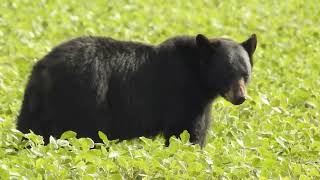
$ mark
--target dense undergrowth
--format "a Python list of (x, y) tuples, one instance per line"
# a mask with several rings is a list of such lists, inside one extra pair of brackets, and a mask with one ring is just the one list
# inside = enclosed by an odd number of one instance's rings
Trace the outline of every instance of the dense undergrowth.
[[(92, 1), (80, 0), (76, 1), (60, 0), (55, 1), (45, 0), (2, 0), (0, 4), (0, 179), (213, 179), (217, 178), (224, 179), (320, 179), (320, 130), (319, 125), (320, 99), (320, 53), (320, 5), (316, 0), (304, 1), (295, 0), (281, 1), (273, 0), (267, 1), (249, 0), (239, 1), (235, 0), (221, 1), (217, 0), (207, 1), (170, 1), (160, 0), (156, 1), (132, 0), (106, 1), (100, 0)], [(253, 33), (258, 34), (258, 46), (255, 56), (253, 78), (249, 86), (250, 99), (243, 105), (236, 107), (221, 99), (217, 100), (212, 107), (213, 115), (213, 123), (208, 135), (206, 148), (202, 149), (187, 142), (188, 134), (183, 132), (181, 141), (173, 138), (169, 147), (164, 147), (163, 139), (158, 137), (154, 140), (144, 138), (118, 143), (108, 141), (102, 133), (103, 144), (95, 144), (88, 138), (76, 139), (74, 133), (67, 131), (59, 141), (52, 138), (49, 145), (44, 146), (41, 137), (31, 134), (24, 135), (15, 129), (15, 120), (20, 108), (24, 87), (33, 64), (53, 47), (63, 41), (82, 35), (98, 35), (109, 36), (123, 40), (132, 40), (157, 44), (171, 36), (185, 34), (193, 35), (202, 33), (212, 37), (222, 36), (241, 41)]]

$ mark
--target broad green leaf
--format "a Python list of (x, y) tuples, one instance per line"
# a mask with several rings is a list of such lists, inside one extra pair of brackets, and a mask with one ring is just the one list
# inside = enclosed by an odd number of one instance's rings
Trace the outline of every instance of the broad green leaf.
[(68, 131), (64, 132), (61, 136), (60, 139), (67, 139), (76, 138), (77, 133), (73, 131)]

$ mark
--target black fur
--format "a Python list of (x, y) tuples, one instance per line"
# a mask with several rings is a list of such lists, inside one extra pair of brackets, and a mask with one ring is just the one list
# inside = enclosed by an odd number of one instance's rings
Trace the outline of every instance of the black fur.
[(97, 131), (101, 130), (111, 139), (129, 139), (141, 136), (151, 137), (160, 133), (164, 135), (167, 141), (173, 135), (178, 135), (184, 130), (188, 130), (191, 136), (190, 142), (204, 145), (206, 133), (210, 122), (210, 103), (218, 96), (225, 92), (233, 80), (251, 72), (251, 67), (247, 66), (249, 59), (241, 56), (247, 56), (251, 58), (254, 50), (246, 51), (241, 45), (230, 40), (220, 39), (208, 39), (201, 34), (196, 37), (186, 36), (172, 38), (156, 46), (133, 42), (118, 41), (110, 38), (96, 37), (82, 37), (63, 43), (55, 48), (41, 60), (35, 64), (26, 89), (20, 114), (18, 117), (17, 128), (24, 133), (29, 132), (29, 129), (43, 136), (47, 142), (50, 135), (58, 137), (65, 131), (72, 130), (82, 137), (90, 137), (99, 142)]

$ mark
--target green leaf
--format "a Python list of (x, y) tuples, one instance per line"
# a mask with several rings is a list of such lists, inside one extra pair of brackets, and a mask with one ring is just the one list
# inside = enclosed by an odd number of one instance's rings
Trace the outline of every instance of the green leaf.
[(188, 131), (184, 130), (180, 135), (180, 140), (181, 138), (182, 143), (188, 143), (190, 138), (190, 133), (189, 135)]
[(3, 165), (1, 168), (0, 166), (0, 179), (9, 179), (10, 175), (9, 176), (9, 172), (7, 168), (5, 169), (3, 169)]
[(108, 144), (109, 142), (108, 138), (107, 137), (102, 131), (98, 131), (98, 135), (101, 140), (102, 140), (104, 144)]
[(80, 137), (79, 142), (82, 148), (82, 150), (88, 150), (94, 147), (94, 141), (92, 139), (88, 138), (81, 138)]
[(76, 138), (77, 133), (73, 131), (68, 131), (64, 132), (61, 136), (60, 139), (69, 139)]

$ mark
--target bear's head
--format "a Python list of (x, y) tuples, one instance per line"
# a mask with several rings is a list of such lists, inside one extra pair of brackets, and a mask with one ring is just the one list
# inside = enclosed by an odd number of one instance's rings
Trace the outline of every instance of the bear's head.
[(213, 98), (218, 95), (220, 95), (230, 102), (235, 105), (240, 105), (245, 101), (246, 97), (246, 86), (250, 79), (253, 65), (253, 61), (252, 57), (257, 45), (257, 39), (255, 34), (251, 35), (246, 41), (239, 43), (233, 41), (229, 39), (209, 39), (203, 35), (200, 34), (196, 36), (196, 44), (199, 49), (200, 55), (200, 64), (201, 82), (205, 89), (208, 94)]

